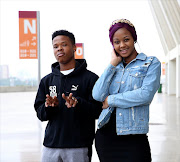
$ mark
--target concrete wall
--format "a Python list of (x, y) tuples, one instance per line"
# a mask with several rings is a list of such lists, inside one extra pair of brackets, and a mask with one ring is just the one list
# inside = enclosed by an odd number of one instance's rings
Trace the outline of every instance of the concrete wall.
[(31, 87), (23, 86), (25, 87), (22, 86), (20, 87), (0, 87), (0, 93), (15, 92), (26, 92), (37, 91), (37, 87)]
[(166, 85), (165, 92), (169, 95), (176, 95), (176, 97), (180, 97), (180, 5), (177, 0), (149, 0), (149, 4), (151, 8), (152, 14), (157, 27), (160, 38), (166, 57), (166, 77), (165, 82), (166, 80), (165, 87)]

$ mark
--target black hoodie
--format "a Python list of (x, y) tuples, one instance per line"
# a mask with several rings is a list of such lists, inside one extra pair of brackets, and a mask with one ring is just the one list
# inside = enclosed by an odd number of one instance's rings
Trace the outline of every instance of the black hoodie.
[[(43, 141), (44, 146), (52, 148), (67, 148), (88, 147), (92, 145), (94, 137), (95, 131), (95, 119), (97, 119), (102, 109), (102, 104), (94, 100), (92, 96), (92, 90), (95, 83), (99, 76), (86, 69), (87, 65), (85, 59), (77, 59), (76, 62), (76, 66), (73, 72), (67, 75), (63, 75), (60, 71), (60, 67), (58, 62), (52, 64), (52, 72), (43, 78), (41, 80), (35, 101), (34, 107), (37, 113), (37, 117), (42, 121), (48, 121), (48, 123), (45, 132), (44, 143)], [(65, 101), (62, 97), (62, 93), (65, 93), (66, 97), (69, 93), (73, 93), (73, 97), (77, 98), (78, 102), (75, 108), (66, 108)], [(46, 94), (52, 95), (56, 93), (59, 101), (59, 106), (55, 107), (45, 107)]]

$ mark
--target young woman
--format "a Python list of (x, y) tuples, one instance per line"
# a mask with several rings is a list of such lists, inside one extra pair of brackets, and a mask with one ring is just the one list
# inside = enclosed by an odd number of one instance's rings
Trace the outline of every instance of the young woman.
[(137, 53), (134, 44), (136, 43), (137, 39), (136, 31), (134, 26), (128, 19), (120, 19), (113, 22), (109, 30), (109, 37), (114, 49), (113, 50), (110, 63), (102, 75), (97, 81), (93, 89), (93, 97), (94, 99), (103, 103), (103, 111), (102, 111), (98, 121), (98, 129), (96, 133), (95, 142), (97, 153), (101, 162), (151, 162), (151, 153), (147, 134), (149, 130), (149, 106), (160, 84), (161, 64), (157, 58), (153, 56), (149, 57), (142, 53)]

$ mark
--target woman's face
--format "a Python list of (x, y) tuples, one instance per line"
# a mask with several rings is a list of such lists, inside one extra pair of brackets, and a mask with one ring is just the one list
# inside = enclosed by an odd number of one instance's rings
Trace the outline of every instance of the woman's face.
[(134, 46), (134, 40), (130, 32), (125, 28), (121, 28), (119, 29), (114, 33), (113, 40), (113, 45), (115, 50), (120, 56), (124, 58), (125, 62), (128, 63), (135, 58), (136, 58), (137, 54), (137, 53)]

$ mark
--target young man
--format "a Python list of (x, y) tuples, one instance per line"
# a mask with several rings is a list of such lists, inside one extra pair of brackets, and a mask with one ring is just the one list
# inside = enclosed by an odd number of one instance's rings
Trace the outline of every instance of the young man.
[(48, 121), (48, 123), (45, 131), (45, 135), (43, 145), (44, 145), (42, 155), (42, 162), (90, 162), (92, 154), (92, 147), (95, 131), (95, 119), (97, 119), (102, 109), (102, 103), (95, 101), (92, 97), (92, 90), (95, 83), (99, 76), (86, 69), (87, 65), (85, 60), (81, 59), (75, 60), (74, 55), (75, 50), (76, 52), (75, 39), (73, 34), (65, 30), (60, 30), (56, 31), (52, 34), (52, 43), (55, 57), (57, 61), (56, 63), (52, 64), (52, 72), (43, 78), (41, 80), (35, 101), (34, 107), (37, 113), (37, 117), (42, 121)]

